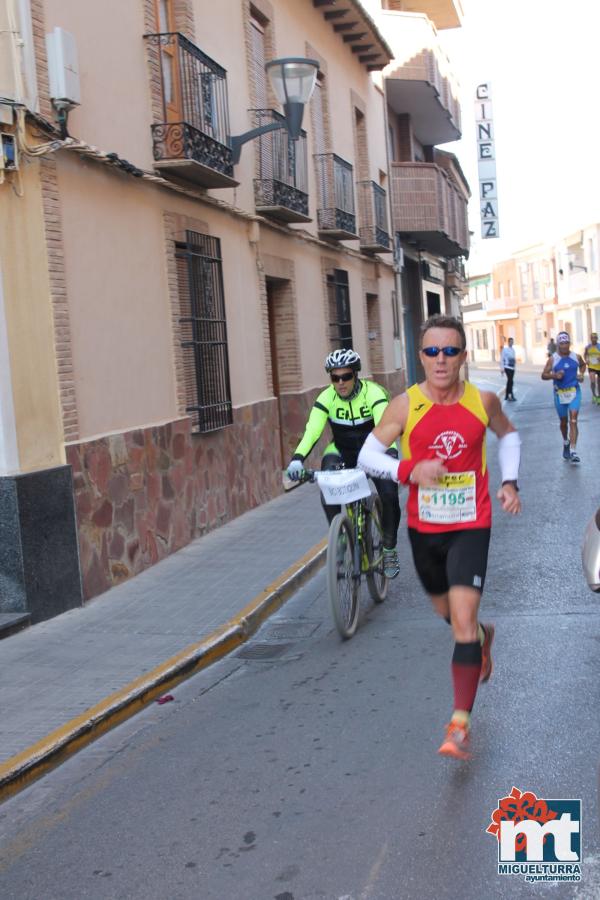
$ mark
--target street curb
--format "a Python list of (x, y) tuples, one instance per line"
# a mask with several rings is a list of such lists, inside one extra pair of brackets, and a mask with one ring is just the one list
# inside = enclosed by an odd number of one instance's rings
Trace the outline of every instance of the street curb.
[(243, 608), (239, 613), (200, 642), (192, 644), (160, 665), (88, 709), (31, 746), (0, 764), (0, 803), (17, 793), (99, 737), (138, 712), (163, 693), (225, 656), (249, 639), (270, 615), (277, 611), (290, 596), (325, 563), (327, 541), (326, 537), (311, 549)]

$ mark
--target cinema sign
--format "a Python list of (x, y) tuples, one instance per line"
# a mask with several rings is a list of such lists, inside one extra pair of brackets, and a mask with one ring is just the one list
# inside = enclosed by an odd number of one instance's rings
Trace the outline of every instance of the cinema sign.
[(475, 106), (475, 115), (477, 142), (477, 150), (481, 228), (482, 239), (496, 238), (500, 237), (499, 226), (498, 203), (493, 115), (491, 95), (491, 86), (489, 82), (485, 82), (478, 85), (476, 89)]

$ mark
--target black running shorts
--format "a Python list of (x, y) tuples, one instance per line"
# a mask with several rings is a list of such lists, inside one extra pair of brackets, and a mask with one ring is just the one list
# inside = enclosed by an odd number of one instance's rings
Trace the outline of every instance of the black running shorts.
[(485, 583), (490, 535), (490, 528), (460, 530), (432, 533), (425, 533), (409, 527), (408, 532), (417, 573), (425, 590), (431, 595), (440, 595), (445, 593), (453, 586), (467, 586), (482, 591)]

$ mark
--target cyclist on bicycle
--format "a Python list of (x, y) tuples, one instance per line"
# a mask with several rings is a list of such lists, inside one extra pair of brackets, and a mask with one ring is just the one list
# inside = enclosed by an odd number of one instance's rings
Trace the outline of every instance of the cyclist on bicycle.
[[(321, 392), (316, 399), (308, 419), (304, 434), (294, 453), (287, 470), (288, 477), (293, 481), (300, 480), (304, 468), (303, 463), (321, 436), (329, 420), (334, 440), (325, 449), (321, 464), (321, 471), (339, 468), (341, 461), (346, 468), (355, 468), (360, 450), (367, 436), (379, 422), (389, 401), (389, 395), (381, 385), (358, 376), (361, 366), (360, 356), (352, 349), (336, 349), (325, 358), (325, 369), (333, 383)], [(373, 478), (375, 485), (382, 502), (382, 521), (384, 548), (384, 574), (389, 578), (395, 578), (400, 571), (396, 546), (400, 515), (400, 509), (397, 484), (385, 479)], [(340, 506), (326, 504), (322, 501), (329, 523), (340, 511)], [(395, 446), (387, 450), (388, 455), (399, 458)]]

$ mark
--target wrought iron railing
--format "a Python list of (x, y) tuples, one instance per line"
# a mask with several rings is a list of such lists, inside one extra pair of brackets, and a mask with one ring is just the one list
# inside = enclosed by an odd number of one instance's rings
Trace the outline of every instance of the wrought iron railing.
[(284, 125), (286, 117), (271, 109), (252, 110), (255, 128), (275, 121), (279, 122), (285, 127), (260, 136), (257, 140), (257, 176), (254, 181), (256, 209), (267, 207), (283, 207), (308, 217), (308, 190), (306, 132), (302, 129), (299, 140), (293, 141)]
[(386, 191), (375, 182), (371, 181), (357, 182), (358, 197), (360, 245), (366, 247), (378, 247), (389, 249), (390, 245), (386, 200)]
[(318, 191), (318, 228), (322, 231), (342, 231), (356, 235), (356, 219), (354, 202), (353, 179), (353, 170), (352, 165), (333, 153), (315, 155)]
[(447, 275), (454, 276), (463, 281), (466, 279), (464, 260), (462, 257), (457, 257), (453, 258), (448, 258), (446, 266)]
[(162, 122), (152, 125), (154, 160), (192, 159), (233, 178), (232, 150), (228, 145), (229, 125), (226, 70), (180, 33), (146, 34), (151, 51), (151, 63), (160, 73), (162, 100)]

